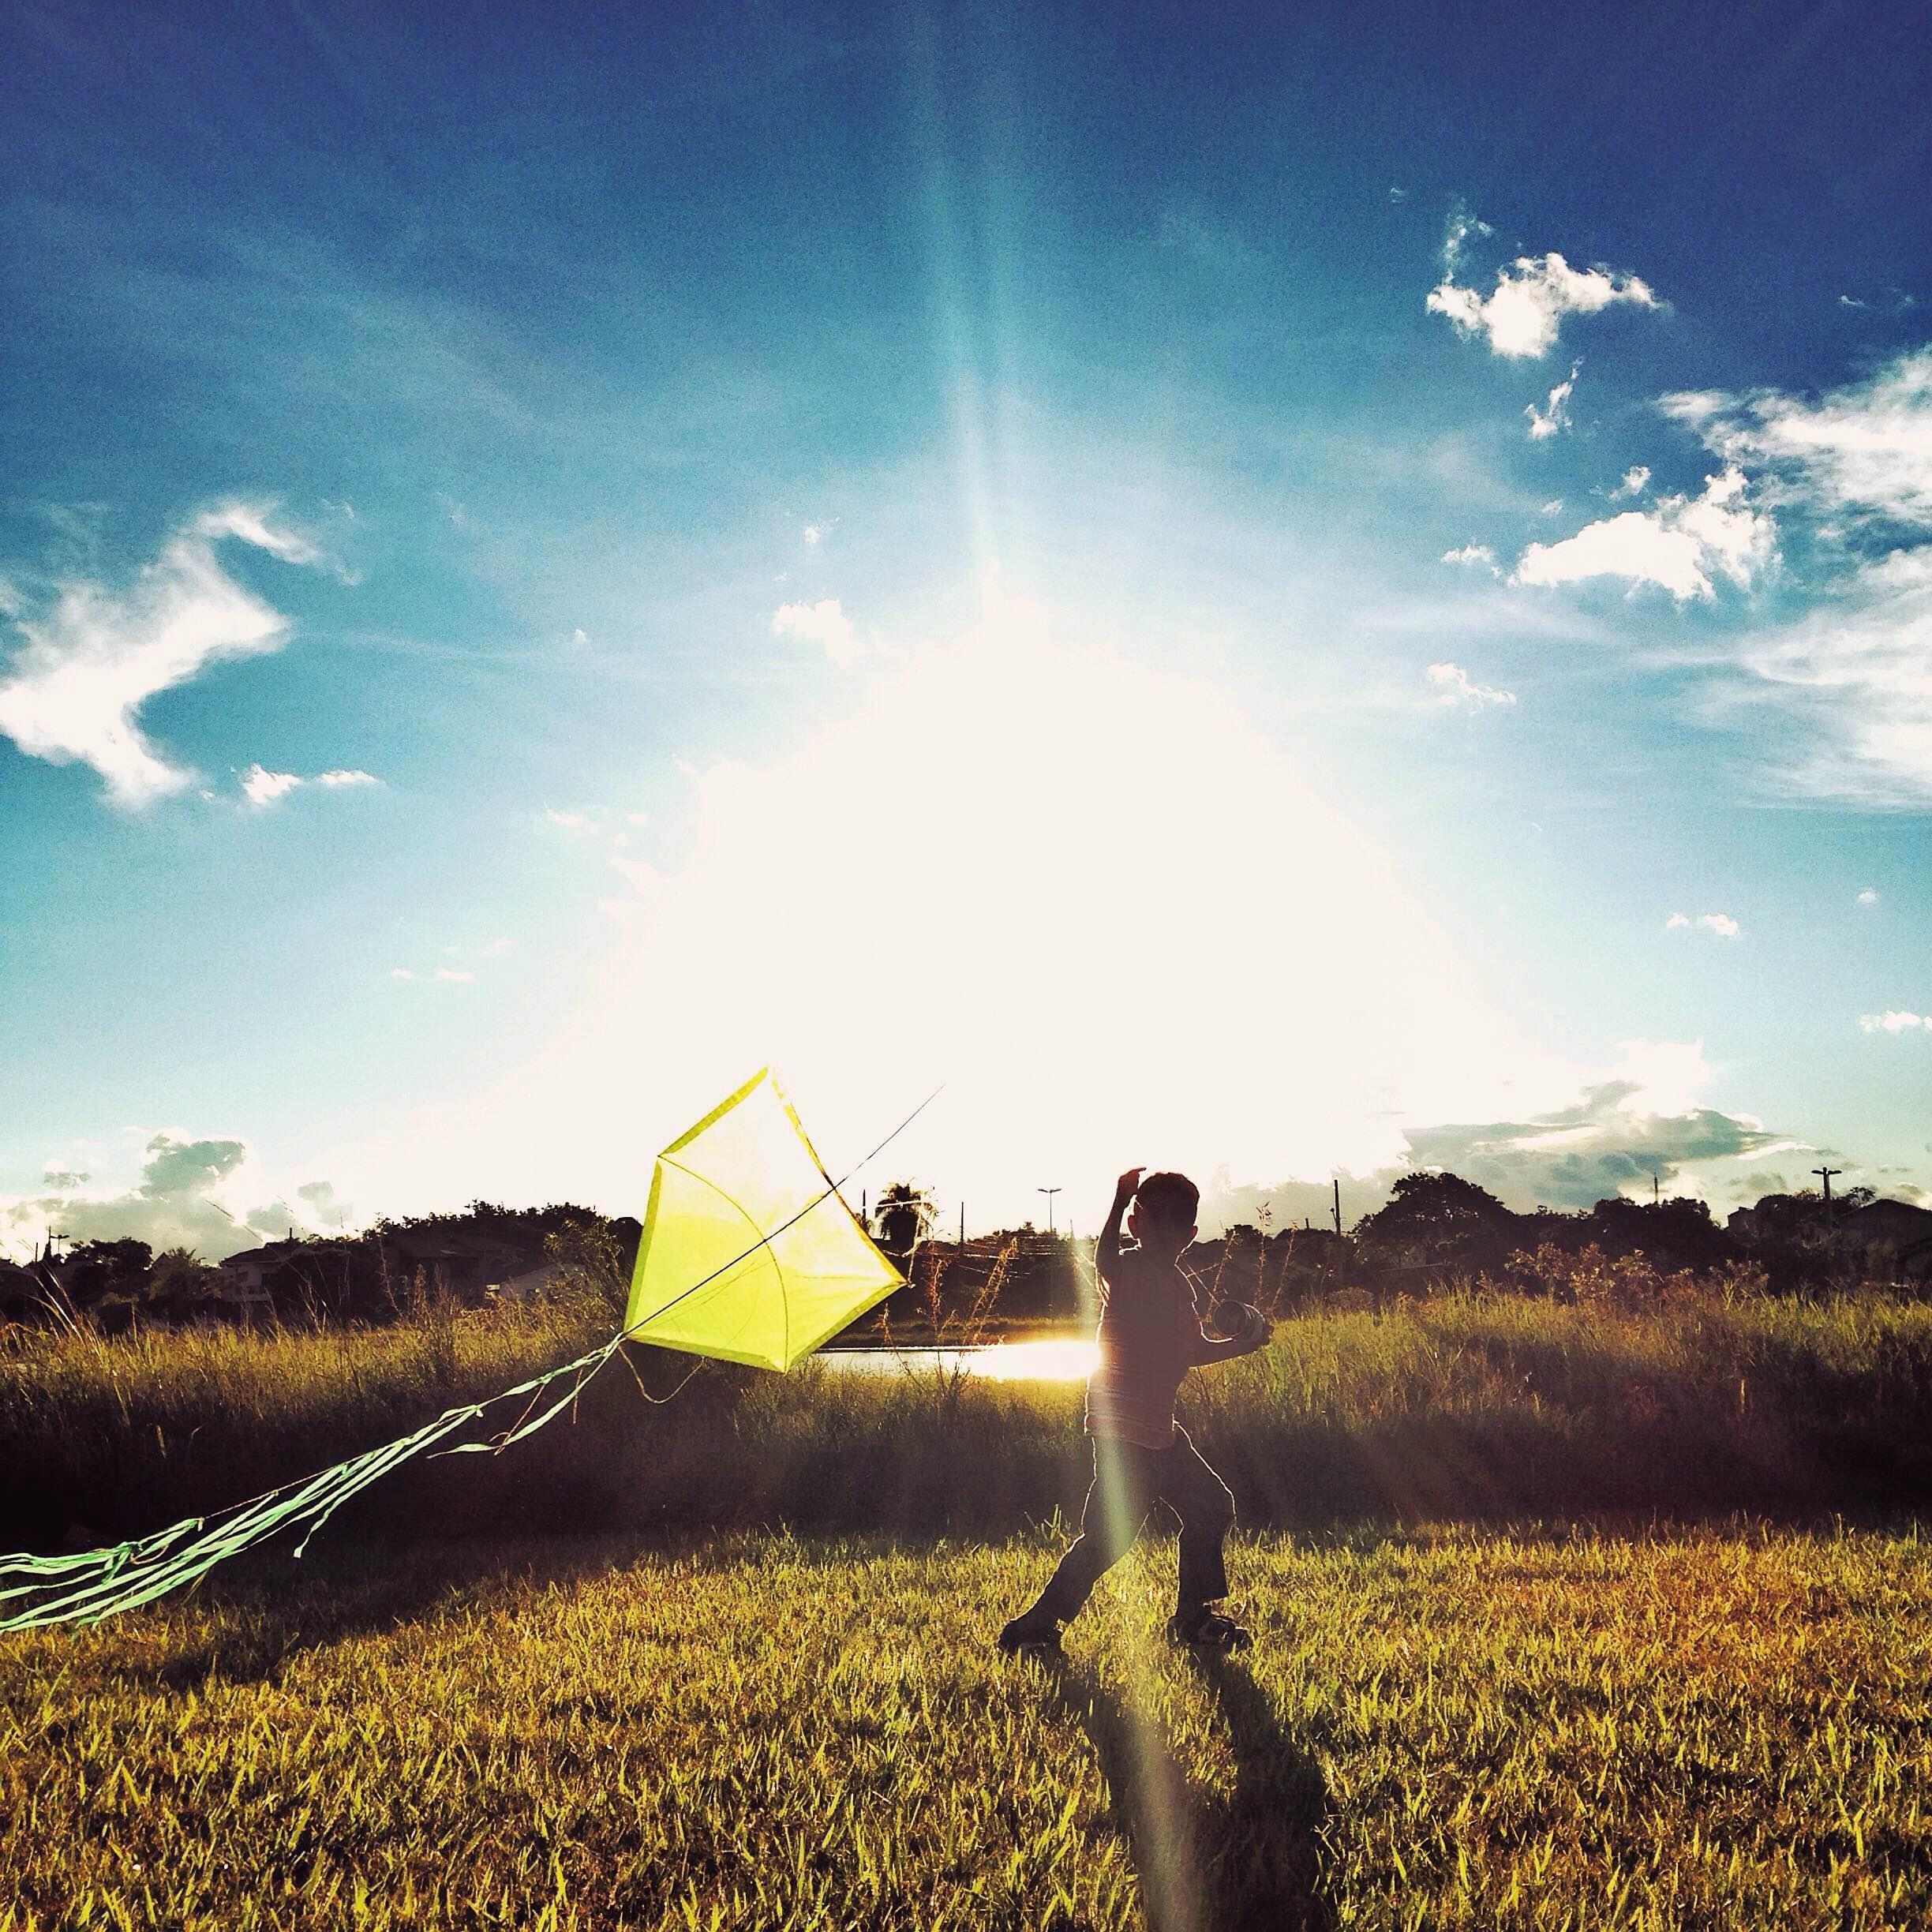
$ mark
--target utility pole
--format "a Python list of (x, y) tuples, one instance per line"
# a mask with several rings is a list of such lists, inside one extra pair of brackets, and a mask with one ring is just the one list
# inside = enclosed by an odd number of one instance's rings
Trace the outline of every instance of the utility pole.
[(1830, 1180), (1834, 1176), (1844, 1171), (1826, 1165), (1810, 1171), (1819, 1176), (1822, 1181), (1823, 1212), (1828, 1221), (1832, 1202)]
[(1338, 1237), (1342, 1234), (1339, 1199), (1339, 1177), (1333, 1180), (1333, 1218), (1335, 1231)]
[(1653, 1170), (1653, 1206), (1659, 1205), (1659, 1189), (1660, 1177), (1657, 1170)]
[(960, 1206), (959, 1219), (959, 1245), (962, 1250), (965, 1244), (965, 1208), (963, 1200)]
[(1049, 1233), (1050, 1237), (1054, 1231), (1054, 1196), (1063, 1189), (1058, 1186), (1048, 1187), (1039, 1187), (1035, 1190), (1046, 1195), (1049, 1211)]

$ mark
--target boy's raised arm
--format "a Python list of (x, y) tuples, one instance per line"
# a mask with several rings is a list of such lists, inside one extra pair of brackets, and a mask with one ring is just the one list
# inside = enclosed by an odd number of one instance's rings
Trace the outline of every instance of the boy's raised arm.
[(1111, 1209), (1095, 1243), (1095, 1267), (1104, 1275), (1119, 1256), (1121, 1230), (1125, 1216), (1145, 1169), (1136, 1166), (1123, 1173), (1119, 1178)]

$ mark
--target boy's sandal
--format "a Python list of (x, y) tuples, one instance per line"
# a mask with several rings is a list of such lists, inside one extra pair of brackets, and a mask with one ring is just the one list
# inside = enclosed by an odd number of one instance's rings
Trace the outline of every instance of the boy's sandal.
[(1229, 1652), (1251, 1647), (1253, 1636), (1247, 1629), (1226, 1616), (1211, 1611), (1203, 1611), (1185, 1619), (1178, 1615), (1170, 1619), (1166, 1630), (1168, 1639), (1171, 1643), (1205, 1650)]

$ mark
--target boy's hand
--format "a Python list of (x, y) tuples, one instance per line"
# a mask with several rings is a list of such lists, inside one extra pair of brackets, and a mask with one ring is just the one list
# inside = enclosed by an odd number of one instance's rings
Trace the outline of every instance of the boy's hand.
[(1142, 1177), (1146, 1170), (1144, 1166), (1135, 1166), (1121, 1174), (1117, 1183), (1116, 1201), (1124, 1204), (1130, 1200), (1136, 1191)]

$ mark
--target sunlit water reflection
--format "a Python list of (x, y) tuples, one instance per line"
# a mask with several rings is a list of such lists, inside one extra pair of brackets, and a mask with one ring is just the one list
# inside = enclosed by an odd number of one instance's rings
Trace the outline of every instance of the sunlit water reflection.
[(1097, 1359), (1094, 1342), (1075, 1338), (1050, 1338), (961, 1348), (922, 1347), (821, 1350), (816, 1358), (837, 1370), (876, 1373), (961, 1372), (999, 1380), (1074, 1380), (1086, 1378)]

